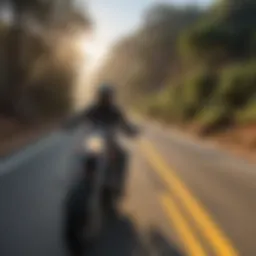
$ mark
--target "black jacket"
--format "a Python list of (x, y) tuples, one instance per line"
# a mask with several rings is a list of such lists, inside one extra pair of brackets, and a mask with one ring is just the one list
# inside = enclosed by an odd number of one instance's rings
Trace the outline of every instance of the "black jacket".
[(124, 114), (118, 106), (114, 105), (104, 105), (96, 104), (89, 107), (85, 110), (78, 116), (72, 121), (72, 126), (76, 125), (80, 123), (84, 122), (95, 125), (99, 125), (111, 127), (116, 128), (118, 128), (124, 131), (125, 133), (130, 134), (135, 133), (135, 128), (129, 123)]

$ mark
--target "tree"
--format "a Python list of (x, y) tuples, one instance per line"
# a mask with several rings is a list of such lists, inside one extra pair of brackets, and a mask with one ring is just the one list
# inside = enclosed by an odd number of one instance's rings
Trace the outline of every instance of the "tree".
[(184, 44), (185, 48), (184, 52), (194, 56), (196, 59), (205, 61), (211, 64), (218, 65), (231, 61), (237, 60), (246, 59), (251, 55), (251, 45), (255, 33), (256, 21), (256, 2), (253, 0), (246, 0), (242, 1), (234, 0), (222, 0), (211, 9), (207, 18), (203, 19), (200, 23), (190, 30), (184, 35)]
[[(0, 112), (7, 115), (17, 115), (17, 102), (21, 94), (27, 78), (28, 66), (24, 67), (24, 54), (32, 56), (32, 59), (38, 58), (40, 54), (46, 51), (49, 51), (49, 45), (45, 44), (44, 36), (47, 35), (48, 39), (46, 40), (50, 41), (52, 35), (62, 36), (73, 31), (70, 28), (71, 25), (77, 31), (88, 29), (91, 24), (88, 14), (84, 11), (84, 13), (79, 10), (73, 1), (67, 0), (58, 1), (26, 0), (0, 0), (0, 6), (9, 10), (12, 14), (13, 18), (10, 24), (6, 26), (7, 36), (1, 43), (1, 47), (5, 48), (6, 53), (5, 57), (8, 75), (7, 79), (3, 86), (2, 91), (1, 107)], [(31, 54), (26, 46), (31, 43), (32, 43), (35, 55)], [(27, 36), (30, 34), (35, 36)], [(36, 44), (34, 38), (37, 42), (37, 46)], [(52, 38), (56, 39), (56, 36)]]

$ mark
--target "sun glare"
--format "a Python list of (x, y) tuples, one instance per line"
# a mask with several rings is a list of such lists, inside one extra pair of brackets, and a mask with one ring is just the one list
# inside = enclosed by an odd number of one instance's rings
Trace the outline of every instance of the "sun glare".
[(106, 51), (106, 48), (104, 47), (105, 46), (94, 41), (90, 41), (90, 42), (85, 43), (83, 47), (86, 54), (88, 58), (88, 62), (89, 68), (95, 68), (101, 63), (103, 58)]

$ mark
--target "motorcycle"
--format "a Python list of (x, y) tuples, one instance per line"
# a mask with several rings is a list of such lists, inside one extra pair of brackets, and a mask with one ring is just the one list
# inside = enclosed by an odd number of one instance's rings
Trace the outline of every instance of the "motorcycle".
[(106, 217), (108, 217), (110, 213), (115, 213), (116, 208), (121, 196), (119, 187), (122, 182), (117, 174), (120, 170), (117, 169), (118, 155), (117, 148), (116, 133), (111, 129), (101, 128), (94, 128), (92, 133), (82, 144), (80, 158), (82, 173), (79, 183), (72, 192), (68, 198), (66, 214), (66, 237), (69, 248), (77, 253), (82, 253), (85, 247), (89, 245), (96, 240), (99, 235)]

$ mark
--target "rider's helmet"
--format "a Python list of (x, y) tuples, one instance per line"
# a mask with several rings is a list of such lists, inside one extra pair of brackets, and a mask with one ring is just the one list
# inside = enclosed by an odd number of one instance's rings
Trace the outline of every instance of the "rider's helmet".
[(114, 95), (114, 89), (112, 85), (108, 83), (105, 83), (100, 86), (99, 85), (98, 92), (98, 100), (103, 103), (112, 103)]

